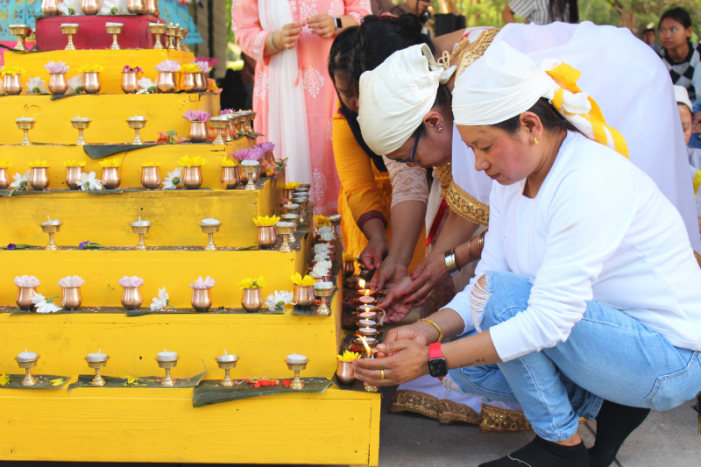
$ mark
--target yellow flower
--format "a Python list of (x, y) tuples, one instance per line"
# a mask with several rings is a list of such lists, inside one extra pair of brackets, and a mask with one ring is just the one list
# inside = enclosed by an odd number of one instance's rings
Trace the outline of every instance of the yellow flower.
[(186, 167), (193, 167), (202, 166), (206, 164), (207, 160), (200, 156), (191, 157), (187, 156), (183, 156), (177, 161), (181, 166)]
[(256, 280), (250, 278), (246, 278), (241, 281), (238, 285), (243, 289), (248, 288), (260, 288), (268, 286), (267, 280), (263, 276), (259, 276)]
[(201, 70), (199, 66), (195, 64), (183, 64), (185, 65), (181, 65), (180, 71), (184, 73), (191, 73), (200, 72)]
[(39, 160), (38, 158), (36, 161), (29, 163), (29, 167), (48, 167), (48, 161), (44, 160)]
[(222, 167), (234, 167), (239, 165), (239, 162), (236, 160), (225, 155), (222, 159)]
[(296, 273), (290, 276), (290, 277), (292, 281), (295, 285), (302, 286), (313, 286), (315, 282), (315, 279), (308, 275), (305, 275), (303, 278), (300, 273)]
[(10, 375), (3, 374), (1, 375), (0, 376), (0, 384), (1, 386), (5, 386), (9, 384), (11, 380), (11, 379)]
[(282, 187), (283, 190), (293, 190), (301, 185), (301, 182), (286, 182), (288, 183), (283, 183), (281, 187)]
[(7, 74), (11, 75), (24, 74), (26, 71), (24, 69), (14, 66), (16, 67), (3, 67), (3, 68), (0, 72), (3, 76)]
[(100, 72), (104, 71), (104, 67), (103, 67), (99, 65), (85, 65), (81, 67), (77, 70), (81, 73), (92, 72)]
[(127, 386), (146, 386), (146, 384), (138, 384), (141, 379), (141, 378), (129, 376), (124, 377), (127, 381), (122, 385)]
[(161, 164), (162, 163), (154, 162), (146, 162), (142, 164), (142, 167), (159, 167)]
[(355, 261), (355, 255), (351, 253), (347, 252), (344, 252), (343, 255), (343, 261), (346, 262)]
[(278, 222), (280, 221), (280, 217), (274, 215), (272, 216), (258, 216), (254, 218), (253, 219), (254, 224), (257, 226), (274, 226)]
[(65, 380), (62, 378), (58, 378), (56, 379), (50, 380), (50, 384), (53, 386), (60, 386), (64, 384)]
[(4, 160), (0, 160), (0, 168), (8, 168), (12, 166), (12, 164), (10, 161)]
[(74, 160), (67, 160), (65, 161), (64, 162), (64, 166), (67, 167), (84, 167), (86, 164), (86, 162), (81, 162)]
[(120, 158), (118, 157), (114, 157), (112, 158), (106, 159), (99, 162), (100, 167), (120, 167), (122, 162)]
[(314, 222), (317, 227), (325, 226), (329, 226), (331, 225), (330, 218), (326, 216), (320, 215), (315, 215), (314, 218)]
[(362, 356), (358, 353), (347, 350), (345, 350), (343, 354), (337, 356), (337, 359), (342, 362), (351, 362), (361, 357)]

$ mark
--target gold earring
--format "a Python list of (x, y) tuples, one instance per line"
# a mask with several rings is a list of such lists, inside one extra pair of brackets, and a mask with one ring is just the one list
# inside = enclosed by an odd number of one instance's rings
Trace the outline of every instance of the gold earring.
[(538, 138), (534, 137), (534, 144), (537, 145), (539, 144), (537, 139)]

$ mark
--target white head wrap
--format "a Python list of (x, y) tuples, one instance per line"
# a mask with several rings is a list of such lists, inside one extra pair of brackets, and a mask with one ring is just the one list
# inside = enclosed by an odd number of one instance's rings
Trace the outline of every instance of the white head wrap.
[[(504, 42), (499, 42), (490, 46), (481, 58), (477, 60), (458, 77), (453, 93), (452, 106), (455, 124), (468, 126), (479, 125), (493, 125), (517, 116), (531, 108), (542, 97), (547, 98), (565, 118), (586, 136), (611, 148), (628, 157), (627, 144), (619, 132), (606, 124), (604, 118), (595, 102), (584, 92), (579, 91), (576, 82), (580, 72), (556, 60), (550, 59), (544, 61), (539, 68), (532, 59)], [(576, 92), (571, 92), (563, 88), (549, 74), (565, 79)], [(564, 69), (558, 69), (562, 64)]]
[(358, 121), (363, 137), (369, 148), (379, 155), (390, 154), (402, 146), (418, 128), (427, 112), (431, 109), (435, 100), (443, 68), (436, 63), (427, 44), (420, 44), (395, 52), (374, 70), (365, 72), (361, 76), (359, 86), (359, 112)]
[(693, 116), (693, 107), (688, 95), (688, 91), (685, 87), (677, 85), (673, 85), (675, 97), (677, 104), (682, 104), (688, 106), (691, 111)]

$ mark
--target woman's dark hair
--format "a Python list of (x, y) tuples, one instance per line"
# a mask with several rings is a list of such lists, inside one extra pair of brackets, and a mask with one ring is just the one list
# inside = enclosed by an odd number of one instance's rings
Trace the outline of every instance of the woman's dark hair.
[(672, 19), (678, 22), (686, 29), (690, 28), (692, 25), (691, 18), (688, 12), (684, 8), (676, 7), (666, 11), (660, 18), (658, 25), (660, 27), (663, 20), (668, 19)]
[[(577, 0), (550, 0), (549, 5), (549, 13), (552, 21), (556, 21), (561, 20), (570, 23), (579, 23), (578, 7)], [(564, 17), (566, 12), (569, 17)]]
[(353, 26), (345, 29), (336, 37), (332, 44), (329, 55), (328, 71), (332, 81), (337, 71), (348, 75), (346, 76), (350, 79), (353, 53), (353, 47), (359, 28), (358, 26)]
[(435, 48), (429, 36), (421, 32), (423, 26), (417, 16), (412, 14), (407, 14), (394, 18), (381, 18), (371, 15), (364, 18), (357, 35), (355, 44), (351, 78), (357, 83), (364, 71), (373, 70), (395, 52), (417, 44), (427, 44), (433, 53)]
[[(437, 90), (436, 98), (433, 104), (432, 108), (441, 108), (447, 105), (450, 106), (451, 100), (451, 94), (446, 85), (440, 83)], [(427, 133), (426, 125), (422, 122), (417, 130), (423, 135)]]
[[(581, 133), (578, 129), (553, 107), (546, 98), (540, 98), (528, 111), (536, 114), (539, 118), (545, 129), (551, 131), (557, 131), (566, 130)], [(510, 134), (516, 134), (520, 127), (520, 114), (500, 123), (493, 125), (495, 127), (501, 129)]]

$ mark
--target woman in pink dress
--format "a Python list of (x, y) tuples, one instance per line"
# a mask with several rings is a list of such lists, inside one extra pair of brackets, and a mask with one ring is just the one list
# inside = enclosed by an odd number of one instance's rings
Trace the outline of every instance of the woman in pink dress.
[(312, 199), (317, 202), (316, 211), (323, 214), (336, 210), (340, 185), (334, 162), (332, 144), (332, 117), (335, 110), (336, 92), (327, 71), (328, 55), (334, 36), (344, 28), (360, 24), (362, 17), (370, 13), (369, 0), (232, 0), (232, 26), (237, 42), (244, 52), (256, 60), (253, 110), (257, 112), (255, 123), (256, 130), (266, 136), (260, 138), (275, 143), (277, 159), (288, 158), (287, 180), (312, 184)]

